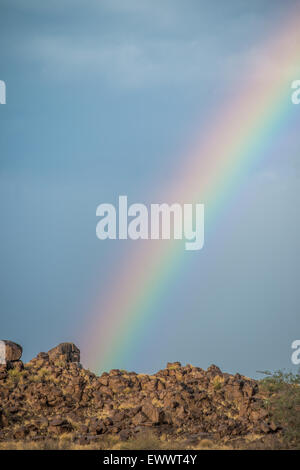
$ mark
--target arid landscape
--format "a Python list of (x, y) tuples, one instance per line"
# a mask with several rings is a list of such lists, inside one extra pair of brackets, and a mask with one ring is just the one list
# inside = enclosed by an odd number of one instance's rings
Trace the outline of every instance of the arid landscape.
[(25, 364), (21, 361), (22, 347), (6, 340), (6, 362), (0, 366), (0, 449), (250, 449), (300, 449), (300, 391), (298, 375), (279, 373), (265, 376), (260, 382), (238, 374), (232, 375), (221, 371), (217, 366), (213, 365), (206, 370), (190, 365), (183, 366), (178, 362), (168, 363), (165, 368), (152, 375), (116, 370), (97, 376), (80, 365), (80, 350), (73, 343), (63, 343), (45, 353), (39, 353), (36, 358)]

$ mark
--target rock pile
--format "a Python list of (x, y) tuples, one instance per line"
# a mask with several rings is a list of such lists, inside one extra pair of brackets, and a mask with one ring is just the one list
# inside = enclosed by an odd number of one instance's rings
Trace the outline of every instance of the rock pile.
[(157, 434), (164, 434), (169, 438), (199, 439), (203, 438), (230, 439), (251, 434), (262, 435), (277, 432), (277, 427), (264, 408), (257, 381), (242, 376), (224, 373), (214, 365), (205, 370), (190, 365), (182, 366), (179, 362), (168, 363), (167, 367), (153, 375), (139, 374), (115, 369), (98, 377), (79, 365), (80, 351), (73, 343), (63, 343), (46, 353), (41, 353), (24, 366), (23, 370), (10, 369), (0, 380), (0, 440), (15, 439), (39, 439), (54, 438), (67, 432), (75, 442), (86, 443), (99, 439), (104, 435), (118, 435), (123, 441), (146, 429), (152, 428)]

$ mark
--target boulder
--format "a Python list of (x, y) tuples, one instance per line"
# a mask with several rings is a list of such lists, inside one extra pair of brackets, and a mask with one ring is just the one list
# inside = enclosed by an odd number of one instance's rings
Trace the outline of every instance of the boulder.
[(41, 352), (37, 354), (36, 358), (40, 360), (49, 361), (49, 356), (48, 354), (44, 352)]
[(0, 380), (5, 379), (6, 379), (7, 375), (7, 369), (6, 364), (0, 364)]
[(24, 365), (22, 361), (20, 360), (16, 360), (18, 361), (11, 361), (7, 362), (6, 367), (7, 370), (9, 370), (13, 369), (19, 371), (19, 372), (23, 370), (24, 369)]
[(5, 340), (0, 340), (0, 364), (4, 365), (8, 363), (9, 362), (17, 361), (21, 358), (22, 354), (23, 351), (21, 346), (11, 341)]
[(222, 372), (220, 368), (214, 364), (212, 364), (212, 365), (208, 367), (207, 372), (208, 373), (212, 374), (213, 375), (222, 375)]
[(48, 356), (50, 361), (53, 362), (61, 361), (66, 363), (70, 363), (74, 362), (79, 363), (80, 361), (80, 351), (78, 347), (73, 343), (60, 343), (59, 345), (52, 349), (48, 351)]
[(49, 424), (48, 430), (49, 432), (57, 435), (72, 431), (72, 426), (69, 422), (69, 421), (59, 416), (51, 420)]
[(153, 424), (162, 424), (164, 421), (164, 411), (156, 407), (149, 403), (147, 403), (143, 406), (142, 410), (143, 412)]
[(177, 369), (181, 367), (181, 363), (178, 361), (174, 362), (168, 362), (167, 365), (167, 369)]

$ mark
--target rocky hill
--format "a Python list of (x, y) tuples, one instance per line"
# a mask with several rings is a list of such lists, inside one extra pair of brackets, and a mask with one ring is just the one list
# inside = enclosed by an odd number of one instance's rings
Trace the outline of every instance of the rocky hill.
[(113, 435), (124, 441), (133, 438), (142, 432), (149, 429), (170, 442), (179, 439), (192, 443), (205, 438), (226, 442), (250, 436), (260, 439), (267, 435), (277, 434), (278, 428), (266, 411), (258, 382), (239, 374), (233, 375), (223, 372), (214, 364), (206, 370), (189, 365), (183, 366), (178, 362), (168, 363), (166, 368), (152, 375), (116, 370), (97, 376), (80, 366), (80, 350), (73, 343), (63, 343), (46, 353), (41, 353), (25, 365), (21, 360), (22, 348), (14, 343), (3, 341), (1, 347), (5, 349), (0, 368), (0, 441), (23, 440), (37, 441), (48, 439), (57, 439), (62, 435), (69, 435), (72, 442), (83, 444), (99, 441), (105, 436)]

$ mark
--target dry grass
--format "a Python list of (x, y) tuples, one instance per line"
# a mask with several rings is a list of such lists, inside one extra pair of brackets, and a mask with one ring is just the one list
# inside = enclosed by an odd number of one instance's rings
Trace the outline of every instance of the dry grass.
[(273, 439), (274, 438), (263, 440), (259, 439), (239, 440), (233, 441), (226, 444), (219, 442), (215, 442), (209, 439), (203, 439), (193, 444), (189, 443), (184, 440), (164, 440), (159, 438), (151, 433), (147, 433), (147, 435), (141, 435), (133, 439), (123, 442), (117, 437), (111, 436), (103, 437), (95, 442), (83, 445), (74, 442), (68, 437), (62, 437), (59, 439), (49, 439), (38, 441), (9, 441), (0, 443), (0, 450), (224, 450), (247, 449), (252, 449), (259, 450), (283, 448), (283, 443)]
[(187, 449), (194, 450), (225, 449), (229, 449), (229, 446), (219, 445), (207, 439), (203, 439), (196, 444), (192, 445), (181, 439), (175, 440), (167, 440), (166, 436), (158, 437), (153, 431), (148, 431), (140, 434), (138, 436), (127, 441), (122, 441), (116, 436), (104, 436), (95, 442), (85, 445), (81, 445), (73, 442), (69, 434), (62, 435), (59, 439), (48, 439), (37, 441), (12, 441), (0, 443), (0, 450), (183, 450)]

